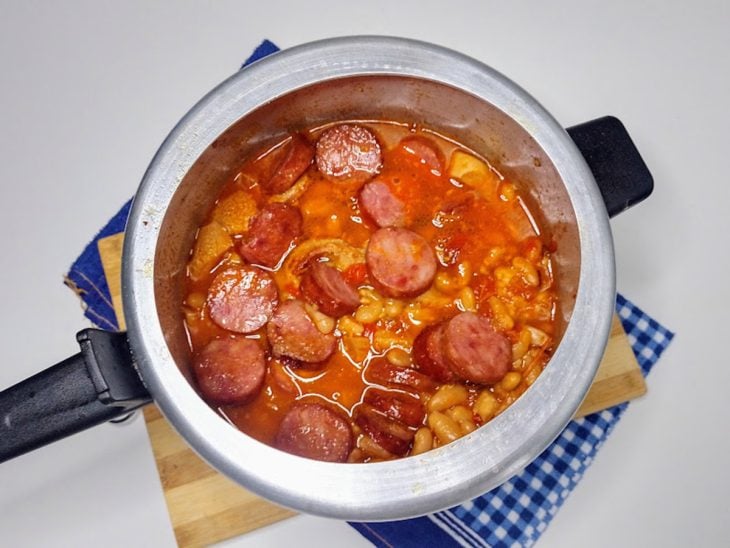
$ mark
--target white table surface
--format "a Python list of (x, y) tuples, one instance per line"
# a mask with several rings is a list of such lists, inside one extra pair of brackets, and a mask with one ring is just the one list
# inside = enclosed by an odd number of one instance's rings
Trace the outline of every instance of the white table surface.
[[(391, 34), (424, 39), (462, 51), (502, 71), (531, 92), (566, 126), (609, 113), (618, 116), (627, 126), (656, 179), (652, 198), (613, 220), (619, 290), (678, 334), (649, 379), (649, 396), (633, 403), (585, 476), (539, 542), (541, 548), (583, 546), (727, 546), (730, 541), (729, 403), (730, 371), (726, 342), (729, 314), (728, 173), (730, 112), (730, 14), (727, 2), (596, 1), (510, 2), (322, 2), (163, 2), (5, 2), (0, 5), (0, 247), (3, 251), (0, 300), (8, 305), (1, 319), (0, 342), (5, 349), (0, 372), (0, 387), (8, 386), (77, 351), (74, 333), (87, 325), (76, 297), (61, 284), (63, 274), (98, 228), (132, 195), (156, 149), (173, 125), (203, 94), (235, 70), (264, 36), (283, 47), (329, 36), (355, 34)], [(4, 546), (174, 546), (174, 539), (142, 419), (125, 426), (105, 425), (0, 465), (0, 543)], [(311, 517), (298, 517), (233, 540), (227, 546), (368, 546), (367, 542), (344, 523)]]

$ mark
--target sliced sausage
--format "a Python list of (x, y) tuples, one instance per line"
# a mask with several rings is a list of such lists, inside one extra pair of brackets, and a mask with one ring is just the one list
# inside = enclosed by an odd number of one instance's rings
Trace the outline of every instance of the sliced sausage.
[(235, 405), (245, 403), (258, 394), (264, 382), (266, 367), (264, 352), (258, 343), (251, 339), (240, 338), (215, 339), (208, 343), (193, 359), (193, 370), (201, 393), (206, 400), (219, 405)]
[(275, 446), (284, 451), (307, 458), (323, 461), (334, 462), (346, 462), (353, 446), (353, 437), (352, 430), (347, 420), (338, 412), (324, 405), (316, 403), (296, 403), (286, 414), (279, 427), (275, 440)]
[(349, 181), (360, 183), (367, 181), (379, 173), (382, 165), (382, 155), (380, 146), (374, 134), (368, 129), (362, 126), (353, 124), (340, 124), (323, 132), (317, 142), (315, 158), (318, 170), (328, 179), (335, 182), (342, 181)]
[(301, 281), (300, 288), (305, 298), (310, 302), (317, 305), (322, 312), (333, 317), (339, 317), (354, 312), (360, 304), (359, 294), (346, 282), (342, 273), (325, 263), (313, 262), (303, 276)]
[(403, 423), (408, 426), (415, 427), (421, 426), (425, 417), (425, 410), (423, 404), (417, 396), (402, 392), (386, 391), (372, 388), (367, 390), (364, 396), (363, 401), (386, 416)]
[(395, 196), (387, 185), (383, 181), (375, 180), (365, 184), (362, 188), (359, 195), (359, 202), (360, 206), (369, 217), (380, 227), (395, 226), (393, 227), (403, 226), (405, 222), (405, 207), (402, 201)]
[(267, 334), (274, 356), (287, 356), (304, 362), (315, 363), (324, 361), (333, 353), (336, 347), (336, 338), (332, 333), (324, 334), (318, 330), (307, 313), (302, 302), (298, 300), (290, 300), (283, 303), (277, 308), (267, 326)]
[(444, 158), (443, 154), (437, 145), (433, 141), (423, 136), (415, 135), (404, 138), (399, 145), (408, 152), (416, 157), (420, 163), (426, 165), (430, 170), (442, 173), (444, 164)]
[(282, 367), (286, 367), (294, 370), (304, 368), (304, 369), (308, 368), (308, 364), (304, 363), (300, 360), (284, 355), (280, 355), (271, 361), (274, 362), (278, 362)]
[(287, 394), (295, 397), (299, 393), (297, 385), (285, 369), (289, 364), (289, 358), (282, 357), (270, 359), (268, 364), (269, 374), (269, 379), (268, 384), (274, 388), (279, 389)]
[(457, 379), (456, 374), (452, 371), (443, 351), (443, 339), (445, 324), (438, 324), (440, 325), (426, 327), (416, 338), (413, 345), (413, 358), (415, 366), (418, 370), (436, 381), (443, 383), (451, 382)]
[(463, 312), (454, 317), (447, 322), (444, 332), (443, 343), (443, 351), (453, 371), (462, 378), (479, 384), (491, 384), (501, 380), (510, 369), (512, 358), (512, 351), (509, 339), (503, 334), (495, 330), (488, 319), (470, 312)]
[(401, 456), (407, 453), (415, 435), (415, 430), (410, 429), (398, 421), (394, 420), (379, 413), (373, 408), (367, 404), (362, 404), (357, 407), (355, 414), (355, 423), (380, 446), (389, 452), (394, 455)]
[(228, 268), (218, 273), (209, 287), (207, 299), (209, 314), (213, 322), (225, 329), (240, 333), (250, 333), (264, 326), (271, 317), (278, 302), (278, 292), (272, 276), (260, 268), (250, 266)]
[(266, 205), (252, 220), (248, 231), (245, 235), (239, 249), (242, 256), (250, 263), (265, 266), (271, 268), (275, 267), (290, 248), (294, 240), (302, 234), (302, 217), (299, 209), (292, 205), (281, 203), (272, 203)]
[(437, 383), (429, 377), (413, 369), (395, 366), (383, 359), (379, 360), (372, 360), (369, 364), (365, 373), (366, 379), (371, 382), (386, 386), (403, 386), (411, 388), (418, 392), (426, 392), (435, 390)]
[(382, 293), (390, 297), (413, 297), (425, 291), (431, 285), (436, 273), (437, 264), (435, 254), (425, 239), (414, 232), (401, 228), (388, 227), (380, 229), (371, 236), (366, 251), (366, 262), (371, 280)]
[(269, 179), (261, 182), (262, 187), (268, 194), (276, 194), (284, 192), (293, 186), (293, 185), (304, 173), (312, 163), (314, 156), (314, 147), (305, 137), (300, 134), (294, 134), (286, 145), (281, 153), (282, 159)]

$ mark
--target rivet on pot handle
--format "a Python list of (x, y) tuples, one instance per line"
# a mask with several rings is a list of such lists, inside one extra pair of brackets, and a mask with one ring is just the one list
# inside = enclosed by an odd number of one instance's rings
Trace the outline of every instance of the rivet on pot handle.
[(77, 334), (81, 352), (5, 390), (0, 393), (0, 463), (67, 436), (119, 417), (150, 402), (151, 398), (134, 368), (125, 333), (116, 333), (87, 328)]
[(606, 206), (608, 214), (612, 217), (647, 198), (653, 190), (653, 178), (637, 149), (621, 121), (611, 115), (567, 128), (568, 133), (584, 157), (596, 180)]

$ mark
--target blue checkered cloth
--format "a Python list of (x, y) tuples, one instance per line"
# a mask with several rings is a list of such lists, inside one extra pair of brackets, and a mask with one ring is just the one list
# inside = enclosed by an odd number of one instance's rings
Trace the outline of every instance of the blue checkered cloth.
[[(359, 532), (379, 547), (465, 546), (482, 547), (527, 547), (535, 543), (579, 481), (629, 405), (625, 403), (572, 421), (555, 441), (522, 472), (495, 489), (473, 500), (445, 511), (409, 520), (379, 523), (351, 523)], [(616, 303), (616, 310), (645, 377), (672, 340), (674, 334), (619, 294)]]
[[(553, 444), (522, 472), (499, 487), (465, 504), (424, 517), (394, 522), (364, 523), (350, 523), (356, 530), (379, 547), (465, 546), (496, 547), (532, 546), (546, 528), (572, 490), (576, 485), (623, 414), (629, 404), (623, 404), (570, 422)], [(66, 283), (78, 293), (85, 305), (85, 314), (96, 326), (116, 330), (118, 326), (97, 246), (98, 239), (124, 231), (131, 203), (130, 199), (86, 247), (67, 274)], [(622, 296), (617, 295), (616, 309), (644, 375), (648, 373), (672, 340), (673, 334)], [(245, 62), (244, 66), (278, 50), (277, 46), (265, 39)]]

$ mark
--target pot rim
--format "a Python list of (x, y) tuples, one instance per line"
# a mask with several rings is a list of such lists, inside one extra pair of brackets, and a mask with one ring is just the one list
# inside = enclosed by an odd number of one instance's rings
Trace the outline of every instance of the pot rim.
[[(182, 118), (163, 143), (146, 172), (133, 203), (127, 227), (123, 253), (123, 298), (129, 338), (138, 370), (161, 411), (198, 454), (216, 468), (250, 490), (281, 505), (312, 514), (357, 521), (391, 520), (426, 514), (461, 503), (500, 484), (529, 464), (562, 430), (578, 408), (593, 380), (608, 339), (615, 296), (615, 272), (612, 239), (604, 202), (583, 157), (560, 124), (527, 92), (493, 69), (458, 52), (424, 42), (394, 37), (354, 36), (311, 42), (272, 55), (236, 73), (209, 93)], [(157, 315), (154, 283), (157, 242), (167, 206), (188, 170), (215, 139), (240, 118), (265, 103), (296, 89), (328, 79), (372, 75), (398, 75), (432, 80), (461, 89), (496, 106), (520, 124), (543, 149), (562, 178), (575, 212), (581, 252), (579, 283), (572, 317), (549, 365), (534, 384), (503, 413), (475, 432), (443, 447), (416, 456), (389, 462), (362, 464), (324, 463), (287, 454), (250, 438), (226, 422), (202, 400), (180, 372), (168, 348)]]

